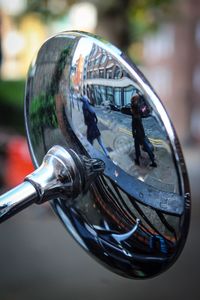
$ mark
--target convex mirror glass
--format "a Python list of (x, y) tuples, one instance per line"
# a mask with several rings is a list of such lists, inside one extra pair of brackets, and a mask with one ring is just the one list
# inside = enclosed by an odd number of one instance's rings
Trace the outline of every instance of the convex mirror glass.
[(59, 197), (51, 201), (53, 208), (65, 226), (79, 244), (88, 252), (113, 271), (126, 277), (135, 278), (147, 278), (157, 275), (169, 267), (178, 257), (183, 247), (188, 232), (190, 211), (190, 193), (186, 169), (180, 146), (175, 131), (161, 102), (149, 83), (133, 63), (118, 49), (104, 40), (86, 33), (78, 32), (63, 32), (46, 41), (39, 51), (29, 70), (26, 88), (25, 107), (26, 126), (30, 150), (36, 168), (40, 165), (44, 156), (51, 147), (55, 145), (73, 149), (77, 154), (102, 160), (105, 164), (105, 170), (84, 192), (71, 201)]

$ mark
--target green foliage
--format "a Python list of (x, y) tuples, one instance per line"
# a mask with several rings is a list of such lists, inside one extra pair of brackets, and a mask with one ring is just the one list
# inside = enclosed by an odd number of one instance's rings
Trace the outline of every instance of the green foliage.
[(0, 81), (0, 126), (11, 128), (16, 132), (21, 132), (19, 133), (25, 134), (24, 123), (23, 108), (23, 104), (24, 92), (25, 82), (22, 80), (18, 81)]
[[(132, 42), (141, 40), (144, 35), (145, 34), (156, 29), (162, 21), (172, 13), (173, 13), (173, 5), (175, 2), (175, 0), (109, 0), (105, 1), (99, 0), (87, 0), (96, 6), (98, 13), (99, 20), (105, 18), (113, 18), (113, 16), (119, 19), (119, 28), (125, 25), (127, 36), (127, 41)], [(27, 9), (25, 13), (31, 13), (33, 12), (38, 14), (44, 22), (50, 21), (56, 18), (60, 18), (64, 15), (66, 15), (68, 9), (75, 3), (81, 3), (83, 0), (70, 0), (66, 1), (66, 6), (62, 9), (55, 9), (57, 1), (55, 0), (55, 2), (46, 0), (27, 0), (28, 4)], [(123, 40), (120, 45), (123, 48)], [(54, 6), (50, 5), (50, 3), (54, 3)], [(107, 30), (111, 30), (109, 27)], [(123, 31), (122, 35), (125, 33)], [(128, 45), (124, 45), (126, 47)]]
[(57, 128), (58, 124), (57, 122), (57, 118), (55, 112), (56, 111), (54, 97), (50, 94), (41, 93), (39, 96), (35, 97), (31, 103), (30, 112), (30, 121), (31, 131), (33, 134), (32, 139), (33, 137), (33, 143), (37, 144), (43, 134), (44, 127), (45, 128)]
[(24, 80), (20, 80), (16, 81), (0, 81), (0, 104), (9, 104), (13, 106), (17, 107), (17, 106), (22, 108), (23, 106), (24, 94), (25, 84)]
[(130, 26), (130, 30), (131, 40), (137, 41), (141, 40), (141, 39), (146, 33), (151, 32), (157, 29), (161, 23), (167, 19), (173, 6), (174, 0), (131, 0), (130, 2), (129, 9), (127, 13), (129, 21)]
[(57, 119), (55, 113), (55, 104), (54, 97), (50, 95), (41, 94), (41, 95), (34, 99), (31, 104), (30, 113), (31, 120), (34, 124), (33, 125), (36, 129), (40, 126), (44, 126), (52, 128), (56, 128), (57, 126)]
[(56, 0), (53, 2), (54, 1), (42, 0), (27, 0), (27, 8), (25, 12), (23, 14), (31, 13), (35, 13), (39, 15), (41, 19), (45, 22), (60, 18), (61, 17), (66, 14), (67, 9), (68, 5), (67, 0), (65, 3), (63, 0), (62, 5), (62, 6), (59, 5), (59, 1), (57, 2)]

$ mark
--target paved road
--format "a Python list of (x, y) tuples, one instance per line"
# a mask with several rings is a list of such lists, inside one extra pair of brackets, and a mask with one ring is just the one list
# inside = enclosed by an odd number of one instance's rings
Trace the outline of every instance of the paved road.
[[(132, 136), (132, 126), (131, 124), (132, 120), (131, 116), (114, 111), (109, 111), (101, 107), (94, 107), (98, 118), (98, 127), (101, 133), (103, 143), (109, 153), (110, 158), (118, 164), (118, 166), (130, 175), (139, 179), (154, 187), (164, 191), (178, 193), (178, 178), (176, 175), (175, 166), (173, 161), (169, 144), (166, 133), (156, 119), (152, 116), (142, 119), (146, 134), (151, 141), (154, 148), (154, 153), (157, 166), (155, 169), (150, 166), (151, 161), (147, 153), (141, 150), (140, 166), (137, 166), (134, 161), (135, 157), (135, 153), (134, 140)], [(77, 102), (73, 111), (74, 126), (79, 133), (86, 137), (86, 127), (84, 120), (81, 106), (77, 107), (81, 103)], [(93, 146), (101, 152), (103, 152), (102, 148), (95, 139)]]
[(85, 253), (80, 248), (65, 231), (62, 226), (50, 210), (45, 207), (34, 206), (27, 209), (12, 219), (0, 225), (1, 246), (0, 251), (1, 266), (0, 283), (0, 300), (46, 300), (80, 300), (84, 299), (107, 300), (135, 299), (142, 300), (165, 300), (183, 299), (200, 300), (200, 294), (199, 280), (200, 276), (200, 262), (199, 258), (200, 252), (200, 198), (199, 200), (200, 191), (198, 183), (200, 175), (199, 167), (200, 163), (199, 152), (191, 152), (191, 149), (186, 149), (186, 155), (188, 158), (188, 164), (194, 197), (191, 228), (188, 240), (183, 253), (175, 266), (160, 276), (154, 279), (143, 281), (135, 281), (122, 278), (108, 271), (98, 264)]

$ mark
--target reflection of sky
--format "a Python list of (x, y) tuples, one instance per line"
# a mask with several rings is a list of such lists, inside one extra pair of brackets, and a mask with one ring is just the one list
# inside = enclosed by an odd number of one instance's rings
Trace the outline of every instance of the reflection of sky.
[(89, 40), (86, 38), (81, 38), (78, 44), (75, 52), (74, 55), (72, 62), (72, 65), (74, 65), (80, 56), (81, 55), (85, 57), (89, 54), (92, 48), (93, 43)]

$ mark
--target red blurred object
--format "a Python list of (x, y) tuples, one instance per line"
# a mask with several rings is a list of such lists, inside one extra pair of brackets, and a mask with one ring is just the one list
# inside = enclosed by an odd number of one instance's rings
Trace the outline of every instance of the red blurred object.
[(6, 187), (11, 188), (19, 184), (24, 180), (25, 176), (32, 172), (34, 169), (29, 152), (27, 142), (25, 138), (20, 136), (16, 136), (12, 138), (11, 138), (7, 144), (6, 151), (6, 155), (7, 159), (5, 169), (5, 174), (4, 179)]

